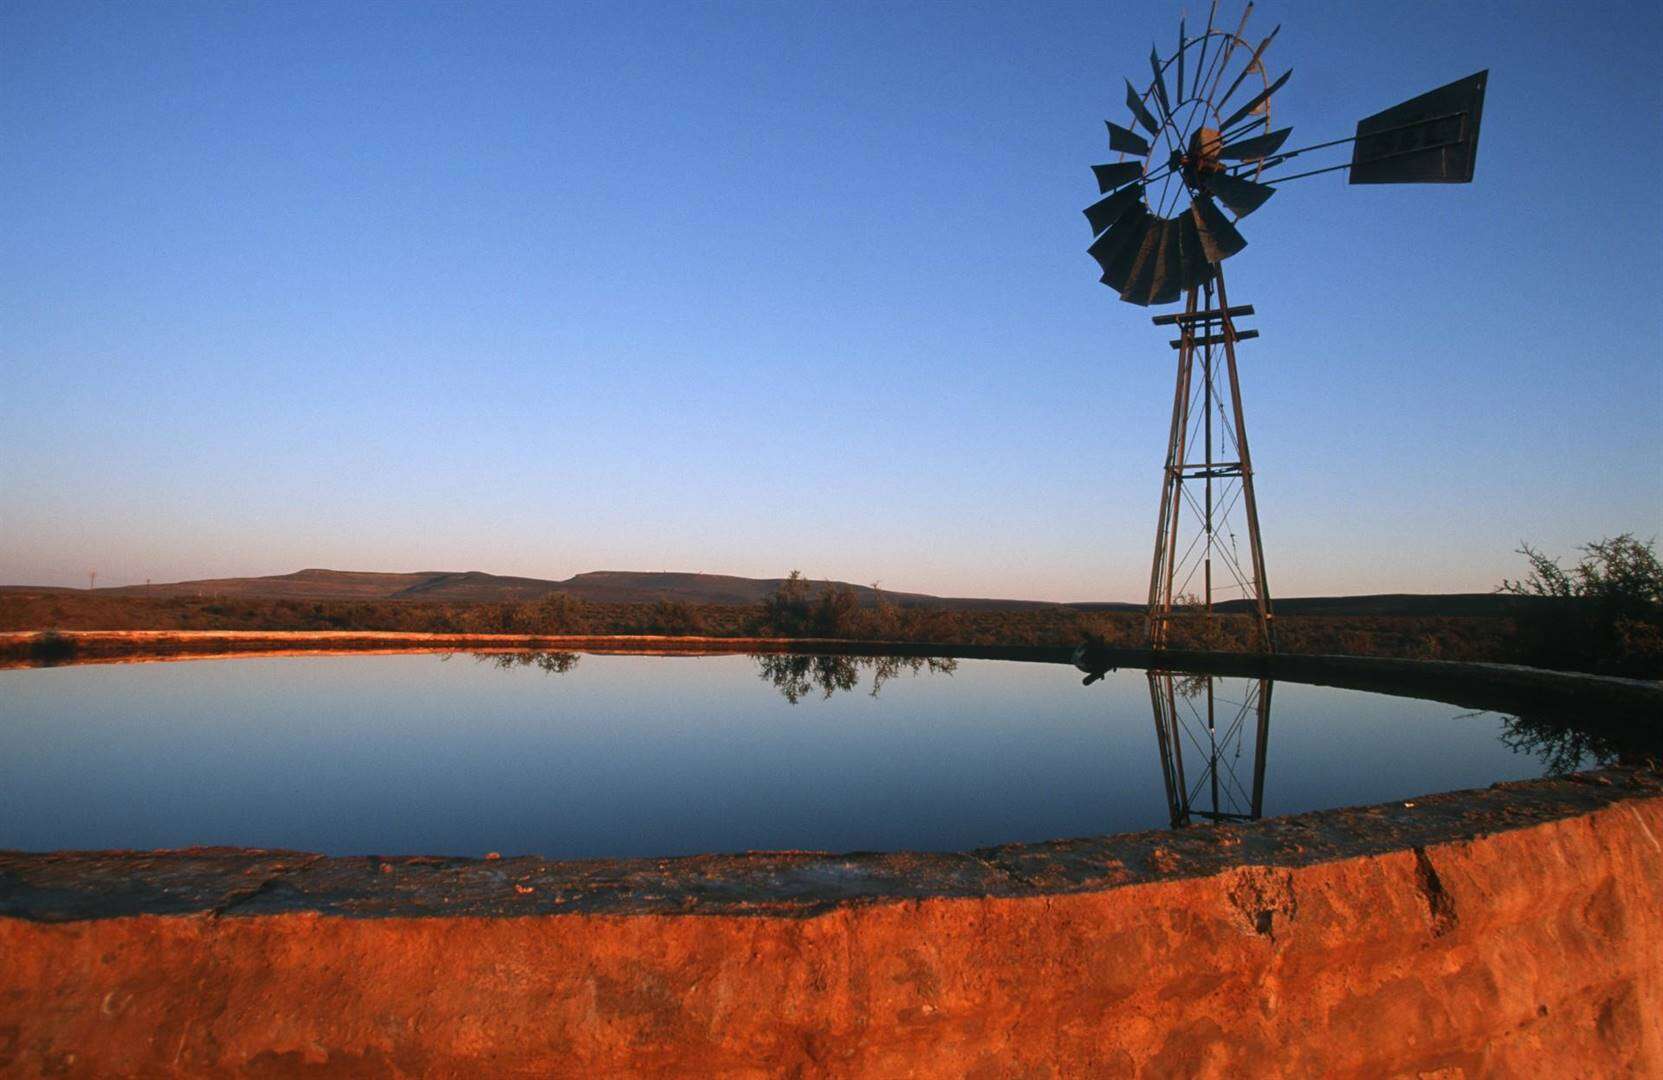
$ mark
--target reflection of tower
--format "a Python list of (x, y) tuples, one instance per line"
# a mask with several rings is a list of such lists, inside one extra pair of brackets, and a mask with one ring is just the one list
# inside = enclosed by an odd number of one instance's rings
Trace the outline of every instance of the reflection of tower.
[[(1257, 820), (1262, 814), (1272, 683), (1269, 679), (1243, 679), (1244, 695), (1238, 702), (1219, 697), (1218, 677), (1151, 670), (1147, 675), (1171, 823), (1176, 828), (1190, 824), (1197, 818), (1212, 822)], [(1240, 766), (1249, 718), (1253, 719), (1254, 743), (1250, 789), (1241, 777)], [(1221, 728), (1220, 716), (1229, 718)]]

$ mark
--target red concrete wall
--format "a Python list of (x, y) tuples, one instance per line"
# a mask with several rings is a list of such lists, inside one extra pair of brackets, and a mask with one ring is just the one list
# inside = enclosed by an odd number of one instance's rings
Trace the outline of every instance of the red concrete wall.
[(1030, 1077), (1098, 1075), (1559, 1076), (1663, 1075), (1663, 797), (1624, 800), (1592, 813), (1470, 840), (1286, 869), (1239, 867), (1213, 876), (1040, 897), (865, 903), (810, 917), (643, 915), (357, 919), (313, 914), (141, 916), (53, 924), (0, 918), (0, 1071), (17, 1076), (329, 1075), (587, 1076), (627, 1074)]

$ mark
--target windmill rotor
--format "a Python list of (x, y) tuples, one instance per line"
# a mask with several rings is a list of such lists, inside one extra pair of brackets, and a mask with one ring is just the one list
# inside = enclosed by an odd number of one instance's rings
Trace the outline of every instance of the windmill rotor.
[(1255, 43), (1244, 36), (1251, 3), (1234, 32), (1216, 26), (1217, 3), (1213, 3), (1205, 29), (1192, 37), (1181, 18), (1176, 49), (1163, 57), (1157, 46), (1150, 49), (1148, 81), (1141, 86), (1124, 81), (1128, 123), (1106, 121), (1110, 149), (1120, 155), (1117, 161), (1093, 166), (1101, 197), (1084, 211), (1095, 238), (1088, 250), (1103, 271), (1100, 280), (1132, 303), (1143, 305), (1171, 303), (1214, 278), (1217, 263), (1247, 245), (1235, 223), (1265, 203), (1275, 189), (1255, 179), (1265, 160), (1279, 150), (1292, 130), (1269, 131), (1272, 98), (1292, 72), (1271, 80), (1263, 58), (1279, 27)]
[[(1084, 211), (1095, 239), (1087, 250), (1099, 264), (1102, 283), (1116, 290), (1124, 301), (1144, 306), (1172, 302), (1216, 277), (1219, 263), (1246, 247), (1240, 221), (1266, 203), (1282, 182), (1347, 169), (1351, 184), (1462, 183), (1472, 180), (1487, 72), (1482, 71), (1362, 119), (1354, 135), (1287, 150), (1292, 128), (1271, 126), (1273, 99), (1291, 78), (1291, 68), (1272, 78), (1265, 56), (1281, 26), (1254, 42), (1246, 33), (1253, 4), (1248, 2), (1234, 31), (1217, 26), (1218, 2), (1213, 0), (1205, 28), (1193, 37), (1180, 17), (1176, 49), (1163, 56), (1158, 45), (1150, 48), (1148, 82), (1125, 79), (1126, 123), (1107, 120), (1109, 149), (1119, 155), (1116, 161), (1092, 166), (1101, 197)], [(1294, 172), (1289, 163), (1315, 151), (1351, 145), (1351, 161)]]

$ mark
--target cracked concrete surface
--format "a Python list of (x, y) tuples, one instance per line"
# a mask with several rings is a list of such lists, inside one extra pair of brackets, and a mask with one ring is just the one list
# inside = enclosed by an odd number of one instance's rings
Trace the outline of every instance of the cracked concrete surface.
[(1444, 888), (1437, 872), (1424, 846), (1415, 846), (1414, 851), (1416, 859), (1416, 883), (1426, 900), (1434, 936), (1441, 936), (1454, 928), (1457, 916), (1452, 898)]

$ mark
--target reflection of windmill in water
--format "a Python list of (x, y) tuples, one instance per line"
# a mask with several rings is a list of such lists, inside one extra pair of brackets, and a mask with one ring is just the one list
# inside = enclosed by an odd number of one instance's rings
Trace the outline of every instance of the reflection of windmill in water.
[[(1221, 263), (1248, 246), (1236, 225), (1266, 202), (1283, 182), (1345, 169), (1352, 184), (1465, 183), (1472, 179), (1487, 71), (1478, 73), (1359, 121), (1354, 136), (1285, 149), (1292, 127), (1272, 128), (1272, 100), (1292, 71), (1271, 80), (1263, 58), (1277, 31), (1253, 46), (1244, 35), (1253, 4), (1248, 3), (1234, 32), (1214, 24), (1219, 3), (1213, 0), (1204, 30), (1192, 37), (1181, 18), (1175, 51), (1163, 58), (1158, 48), (1150, 52), (1150, 79), (1143, 90), (1126, 81), (1127, 127), (1108, 122), (1109, 145), (1120, 160), (1093, 167), (1102, 197), (1084, 211), (1095, 238), (1087, 250), (1103, 270), (1100, 280), (1129, 302), (1144, 306), (1183, 302), (1183, 310), (1155, 317), (1154, 324), (1176, 328), (1177, 377), (1148, 595), (1147, 624), (1150, 646), (1165, 647), (1174, 618), (1192, 614), (1211, 620), (1216, 598), (1239, 599), (1254, 615), (1263, 649), (1275, 652), (1275, 634), (1236, 359), (1236, 343), (1258, 337), (1258, 330), (1237, 330), (1236, 320), (1255, 314), (1249, 305), (1230, 306)], [(1304, 155), (1351, 144), (1351, 161), (1307, 170)], [(1243, 520), (1247, 550), (1239, 547), (1232, 514)]]
[[(1214, 822), (1258, 820), (1262, 815), (1272, 687), (1271, 679), (1243, 679), (1244, 695), (1239, 701), (1221, 697), (1217, 676), (1149, 671), (1148, 681), (1170, 819), (1175, 829), (1199, 819)], [(1251, 730), (1253, 750), (1249, 759), (1245, 745)]]

